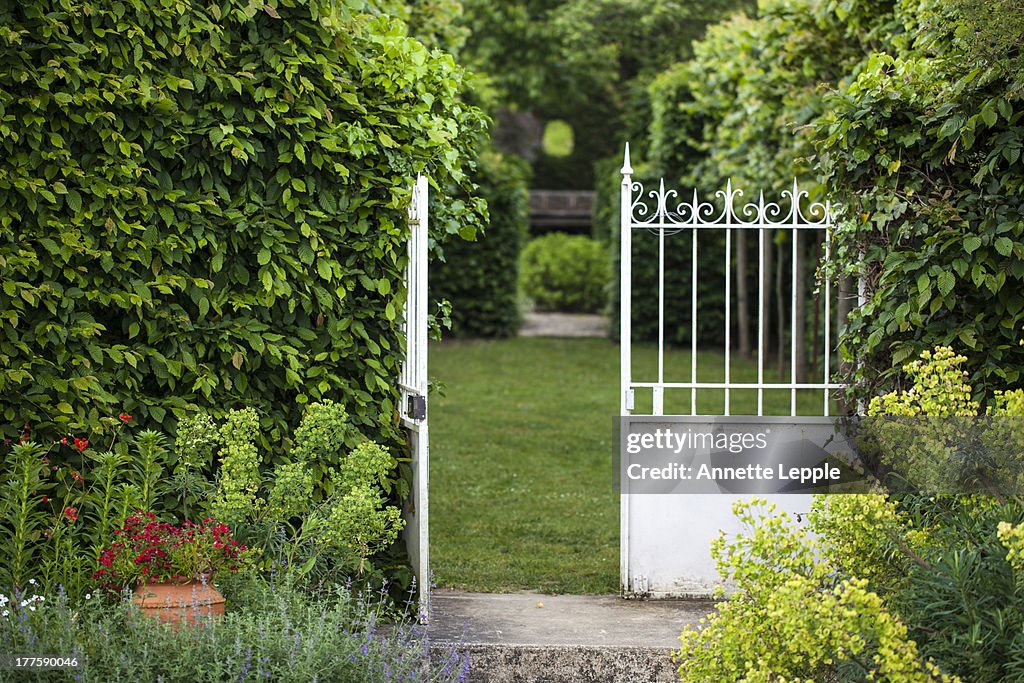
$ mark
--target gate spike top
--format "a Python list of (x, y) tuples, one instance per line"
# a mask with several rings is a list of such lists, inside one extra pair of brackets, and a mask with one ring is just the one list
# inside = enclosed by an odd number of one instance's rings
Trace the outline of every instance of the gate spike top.
[(627, 141), (625, 145), (624, 159), (624, 163), (621, 172), (624, 175), (630, 175), (634, 172), (631, 166), (630, 157), (629, 144)]

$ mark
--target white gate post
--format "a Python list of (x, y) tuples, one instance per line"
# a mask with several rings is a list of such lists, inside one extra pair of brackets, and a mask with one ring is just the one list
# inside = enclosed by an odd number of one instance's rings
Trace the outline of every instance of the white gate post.
[(620, 362), (621, 372), (620, 415), (629, 415), (634, 406), (634, 397), (631, 385), (631, 272), (632, 188), (629, 144), (625, 143), (624, 162), (621, 172), (623, 177), (621, 188), (620, 217)]
[[(631, 385), (631, 243), (632, 219), (632, 183), (631, 176), (633, 172), (630, 162), (629, 146), (626, 142), (624, 154), (624, 162), (621, 171), (623, 177), (620, 195), (620, 390), (620, 416), (629, 415), (634, 407), (634, 395)], [(629, 511), (628, 494), (620, 494), (620, 590), (623, 595), (627, 595), (631, 590), (629, 583), (629, 533)]]

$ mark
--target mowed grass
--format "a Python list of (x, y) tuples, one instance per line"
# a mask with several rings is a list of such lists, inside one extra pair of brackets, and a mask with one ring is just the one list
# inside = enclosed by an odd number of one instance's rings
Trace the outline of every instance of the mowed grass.
[[(619, 588), (619, 498), (613, 483), (613, 431), (619, 404), (619, 347), (604, 339), (521, 338), (497, 341), (447, 341), (430, 348), (430, 376), (445, 386), (445, 395), (430, 399), (430, 512), (431, 560), (439, 586), (494, 592), (525, 590), (574, 594), (617, 593)], [(654, 346), (635, 346), (634, 369), (638, 380), (656, 377), (657, 355)], [(724, 373), (722, 354), (698, 352), (698, 377), (703, 381), (720, 380)], [(687, 381), (690, 367), (689, 351), (671, 350), (666, 356), (666, 379)], [(789, 414), (789, 391), (765, 391), (766, 414)], [(731, 392), (733, 414), (756, 413), (756, 391)], [(698, 412), (721, 412), (723, 392), (708, 390), (698, 393)], [(801, 392), (798, 404), (800, 414), (821, 414), (821, 392)], [(689, 413), (690, 402), (688, 390), (668, 394), (665, 412)], [(731, 369), (735, 381), (755, 381), (756, 365), (733, 357)], [(650, 408), (650, 395), (636, 397), (638, 409)], [(776, 381), (779, 372), (766, 372), (766, 381)]]

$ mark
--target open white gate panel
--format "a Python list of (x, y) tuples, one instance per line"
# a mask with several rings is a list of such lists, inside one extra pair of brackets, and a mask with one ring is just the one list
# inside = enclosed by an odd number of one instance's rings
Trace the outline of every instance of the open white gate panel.
[(427, 296), (428, 252), (428, 179), (420, 175), (415, 185), (408, 215), (410, 230), (406, 276), (407, 294), (404, 323), (406, 344), (406, 353), (400, 381), (400, 416), (408, 436), (413, 477), (411, 492), (403, 513), (406, 524), (403, 534), (418, 585), (419, 615), (424, 622), (429, 611), (430, 565), (429, 560), (428, 510), (429, 448), (427, 413), (428, 300)]
[[(724, 393), (724, 415), (731, 415), (730, 392), (757, 392), (757, 415), (764, 415), (764, 392), (783, 390), (789, 393), (790, 415), (797, 415), (797, 392), (811, 390), (820, 392), (822, 413), (828, 416), (832, 392), (844, 386), (831, 381), (833, 353), (832, 291), (828, 281), (822, 286), (824, 299), (823, 369), (814, 381), (797, 382), (795, 332), (791, 339), (790, 374), (783, 381), (769, 381), (765, 375), (766, 301), (765, 278), (761, 272), (774, 234), (780, 230), (823, 232), (824, 258), (828, 258), (831, 217), (829, 204), (808, 203), (796, 183), (780, 193), (780, 200), (766, 200), (764, 192), (745, 202), (731, 184), (717, 194), (720, 205), (665, 189), (664, 180), (657, 189), (646, 192), (641, 183), (633, 181), (628, 144), (623, 159), (620, 219), (620, 317), (621, 371), (620, 416), (635, 414), (637, 392), (647, 392), (651, 397), (651, 415), (664, 415), (666, 390), (689, 395), (689, 415), (697, 415), (697, 392), (710, 389)], [(748, 496), (717, 494), (621, 494), (620, 499), (620, 580), (623, 596), (708, 598), (721, 581), (710, 553), (711, 542), (723, 531), (732, 535), (743, 530), (732, 512), (733, 503)], [(689, 233), (690, 283), (698, 283), (701, 273), (700, 235), (712, 230), (724, 232), (725, 276), (724, 382), (702, 382), (698, 380), (697, 315), (699, 304), (696, 285), (690, 293), (691, 342), (690, 375), (686, 381), (673, 381), (665, 375), (665, 252), (674, 235)], [(758, 251), (757, 324), (757, 382), (738, 383), (730, 376), (733, 236), (740, 229), (752, 235)], [(658, 364), (655, 376), (641, 381), (632, 376), (632, 243), (636, 231), (639, 238), (658, 240)], [(811, 501), (810, 495), (790, 494), (759, 497), (770, 499), (779, 511), (807, 514)], [(794, 293), (790, 321), (796, 318), (798, 240), (793, 238), (790, 282)]]

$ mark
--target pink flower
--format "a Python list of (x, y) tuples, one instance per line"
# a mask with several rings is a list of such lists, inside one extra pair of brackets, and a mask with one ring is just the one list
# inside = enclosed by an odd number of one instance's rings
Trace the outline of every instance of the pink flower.
[(66, 507), (63, 512), (66, 518), (72, 521), (77, 521), (78, 517), (78, 512), (76, 508), (72, 507)]

